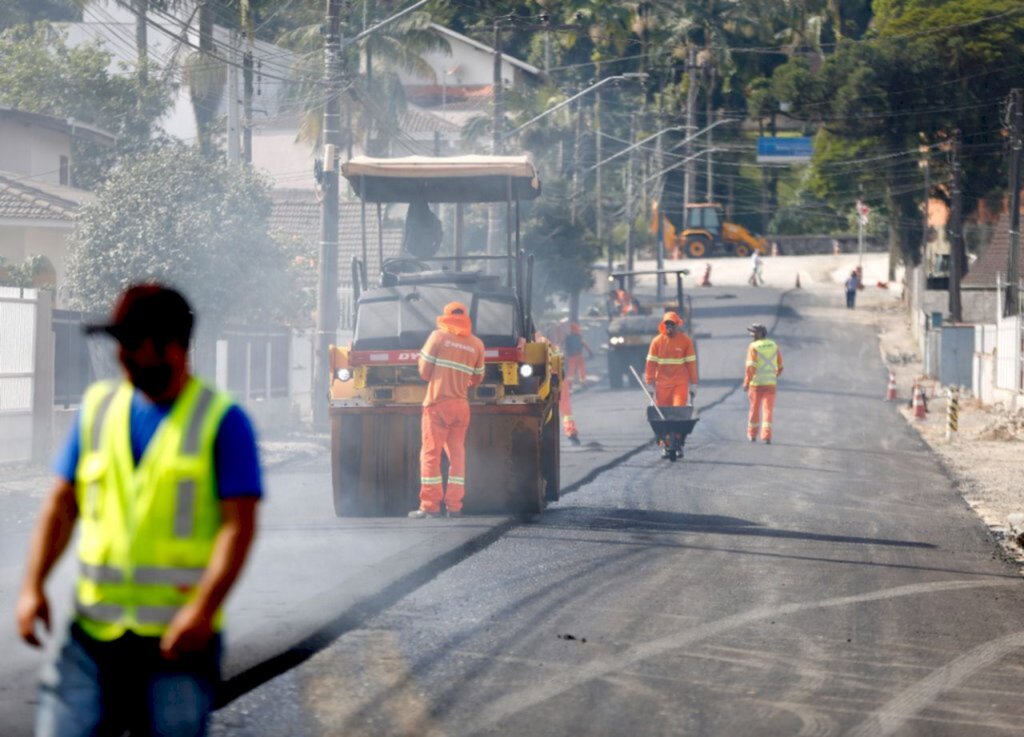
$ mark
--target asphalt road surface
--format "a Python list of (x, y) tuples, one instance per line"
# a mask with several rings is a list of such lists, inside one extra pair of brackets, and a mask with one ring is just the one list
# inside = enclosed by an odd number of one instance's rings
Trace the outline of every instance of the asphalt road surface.
[[(313, 658), (237, 699), (216, 714), (214, 735), (1003, 735), (1020, 734), (1024, 592), (1015, 568), (998, 557), (996, 544), (959, 497), (933, 456), (883, 397), (886, 378), (871, 329), (826, 319), (815, 294), (733, 289), (695, 294), (701, 361), (700, 424), (687, 443), (685, 461), (661, 461), (652, 447), (641, 451), (382, 611), (353, 627)], [(738, 386), (748, 321), (766, 321), (785, 358), (772, 446), (748, 443), (744, 435), (746, 400)]]
[[(255, 556), (229, 606), (229, 667), (235, 699), (215, 714), (213, 735), (342, 735), (964, 735), (1019, 734), (1024, 708), (1020, 696), (1023, 594), (1019, 576), (954, 490), (934, 458), (883, 397), (886, 376), (870, 329), (826, 320), (815, 294), (715, 287), (693, 291), (701, 374), (701, 421), (687, 442), (685, 460), (670, 465), (636, 433), (643, 402), (637, 390), (589, 389), (575, 398), (583, 438), (598, 438), (605, 452), (586, 450), (562, 458), (605, 468), (610, 448), (627, 457), (525, 524), (489, 519), (411, 523), (406, 520), (350, 521), (333, 519), (326, 463), (314, 461), (272, 472)], [(739, 388), (748, 322), (766, 322), (786, 358), (772, 446), (745, 440), (746, 401)], [(14, 641), (11, 613), (0, 624), (0, 735), (28, 733), (33, 682), (41, 657)], [(0, 499), (0, 592), (11, 605), (38, 499), (7, 495)], [(441, 557), (440, 570), (425, 576), (419, 557), (437, 554), (438, 541), (471, 541), (484, 534), (485, 549)], [(67, 559), (51, 589), (55, 608), (65, 609), (70, 576)], [(351, 540), (368, 537), (393, 552), (354, 548)], [(378, 606), (355, 606), (360, 593), (374, 596)], [(282, 657), (275, 646), (299, 643)], [(245, 669), (269, 656), (270, 666)]]

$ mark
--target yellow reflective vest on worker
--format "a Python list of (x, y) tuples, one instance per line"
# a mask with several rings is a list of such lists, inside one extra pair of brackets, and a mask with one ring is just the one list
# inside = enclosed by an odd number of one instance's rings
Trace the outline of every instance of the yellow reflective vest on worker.
[(770, 339), (765, 338), (750, 343), (746, 362), (746, 371), (749, 378), (748, 382), (749, 386), (776, 386), (777, 378), (782, 369), (782, 358), (776, 343)]
[[(233, 400), (192, 377), (161, 422), (136, 466), (132, 453), (129, 427), (133, 389), (130, 383), (101, 382), (90, 387), (82, 401), (80, 457), (75, 476), (80, 530), (78, 549), (79, 568), (75, 606), (76, 621), (94, 640), (113, 640), (128, 631), (144, 636), (160, 637), (178, 610), (189, 601), (210, 559), (222, 519), (216, 485), (213, 450), (218, 428)], [(218, 611), (213, 627), (220, 630), (222, 615)]]

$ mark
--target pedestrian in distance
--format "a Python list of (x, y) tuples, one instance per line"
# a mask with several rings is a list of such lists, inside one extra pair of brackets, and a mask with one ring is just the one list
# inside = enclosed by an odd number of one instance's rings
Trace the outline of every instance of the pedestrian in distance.
[(89, 333), (105, 333), (116, 339), (123, 380), (98, 382), (86, 389), (79, 416), (56, 463), (57, 477), (34, 531), (16, 609), (19, 636), (35, 648), (42, 645), (37, 622), (49, 633), (52, 614), (43, 584), (79, 526), (73, 620), (53, 663), (43, 670), (35, 735), (51, 737), (134, 734), (180, 736), (204, 735), (220, 678), (222, 606), (246, 560), (254, 536), (262, 483), (255, 438), (249, 419), (230, 397), (192, 375), (187, 361), (194, 314), (182, 294), (159, 284), (130, 286), (117, 300), (108, 323), (86, 326)]
[(857, 294), (860, 284), (860, 278), (858, 272), (854, 270), (847, 279), (844, 285), (846, 300), (846, 305), (848, 309), (854, 309)]
[(747, 350), (743, 388), (748, 393), (749, 405), (747, 436), (750, 442), (756, 442), (759, 429), (762, 440), (769, 445), (772, 441), (772, 427), (778, 377), (783, 371), (782, 356), (776, 343), (767, 337), (767, 329), (763, 324), (754, 323), (747, 328), (753, 339)]
[(583, 336), (581, 327), (577, 322), (572, 322), (569, 327), (569, 332), (565, 337), (563, 342), (567, 360), (566, 375), (567, 381), (578, 381), (581, 386), (585, 383), (586, 375), (585, 351), (588, 357), (593, 357), (593, 352)]
[[(480, 384), (484, 377), (484, 344), (473, 334), (469, 312), (463, 303), (452, 302), (444, 306), (443, 314), (436, 319), (437, 328), (428, 338), (421, 351), (418, 362), (419, 375), (428, 382), (421, 422), (422, 443), (420, 457), (420, 507), (408, 514), (410, 518), (421, 519), (441, 516), (443, 506), (449, 517), (461, 517), (465, 492), (465, 440), (470, 421), (469, 388)], [(442, 476), (441, 464), (442, 451), (450, 461), (447, 486)]]
[(751, 258), (751, 273), (748, 282), (752, 286), (757, 287), (763, 285), (763, 259), (759, 251), (755, 249), (752, 253)]

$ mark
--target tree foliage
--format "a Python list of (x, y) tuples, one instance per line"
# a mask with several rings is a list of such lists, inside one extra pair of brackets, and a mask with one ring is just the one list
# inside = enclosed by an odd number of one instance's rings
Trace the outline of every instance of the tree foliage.
[(266, 232), (270, 203), (267, 184), (246, 168), (209, 160), (192, 147), (172, 146), (134, 160), (117, 169), (99, 191), (95, 200), (81, 208), (71, 240), (68, 279), (75, 303), (82, 309), (104, 311), (122, 288), (135, 281), (155, 279), (179, 286), (191, 299), (203, 324), (213, 329), (229, 321), (292, 318), (295, 306), (286, 255)]
[(151, 125), (169, 109), (171, 87), (156, 78), (141, 87), (133, 74), (114, 74), (109, 71), (111, 56), (97, 42), (69, 47), (65, 34), (43, 25), (33, 27), (18, 26), (0, 33), (0, 105), (94, 125), (115, 135), (116, 143), (114, 149), (77, 139), (73, 143), (74, 175), (72, 184), (89, 190), (100, 182), (118, 157), (139, 154), (154, 145), (149, 134)]

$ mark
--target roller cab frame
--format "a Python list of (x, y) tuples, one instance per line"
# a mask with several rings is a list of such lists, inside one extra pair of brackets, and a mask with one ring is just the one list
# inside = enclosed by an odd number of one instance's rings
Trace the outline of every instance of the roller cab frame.
[[(460, 157), (353, 158), (341, 170), (363, 202), (381, 205), (404, 203), (428, 204), (455, 203), (456, 232), (447, 253), (424, 254), (422, 250), (383, 263), (374, 286), (370, 286), (365, 267), (369, 245), (364, 237), (364, 259), (353, 259), (355, 330), (350, 346), (331, 346), (330, 410), (333, 505), (337, 516), (403, 516), (419, 506), (422, 401), (427, 390), (417, 365), (419, 354), (445, 304), (457, 300), (468, 307), (474, 332), (485, 344), (485, 378), (470, 394), (471, 420), (466, 446), (467, 465), (464, 510), (467, 514), (537, 513), (558, 497), (560, 450), (558, 400), (563, 374), (563, 355), (549, 342), (538, 339), (531, 314), (532, 259), (520, 249), (519, 202), (540, 196), (540, 183), (532, 163), (524, 156), (472, 156)], [(466, 244), (461, 225), (466, 206), (505, 203), (505, 254), (485, 254), (485, 244)], [(406, 239), (416, 234), (406, 222)]]

